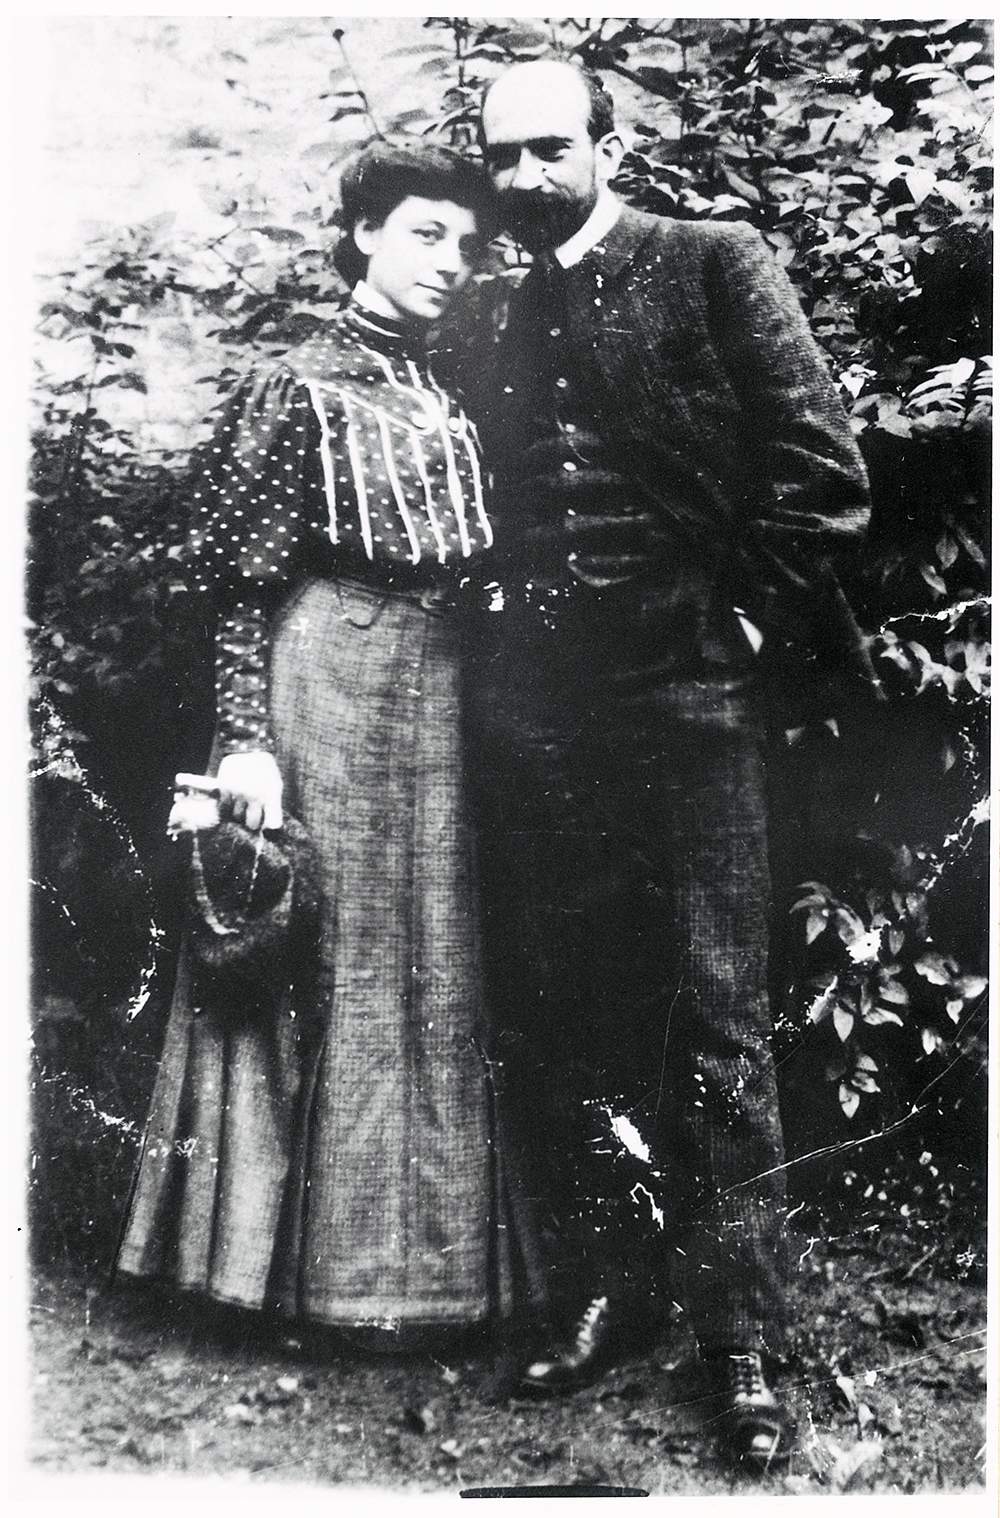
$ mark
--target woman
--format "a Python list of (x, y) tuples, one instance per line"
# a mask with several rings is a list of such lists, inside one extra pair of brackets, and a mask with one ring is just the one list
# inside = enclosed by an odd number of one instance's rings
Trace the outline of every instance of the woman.
[(341, 181), (345, 232), (337, 264), (359, 279), (351, 302), (323, 334), (238, 386), (211, 444), (195, 491), (193, 545), (218, 605), (216, 758), (219, 790), (249, 828), (279, 828), (285, 809), (305, 827), (318, 857), (323, 896), (318, 970), (313, 988), (303, 974), (271, 1016), (234, 1024), (195, 1001), (189, 970), (181, 970), (119, 1267), (132, 1275), (161, 1277), (221, 1300), (336, 1325), (466, 1325), (509, 1310), (524, 1264), (496, 1144), (480, 972), (475, 880), (460, 743), (458, 587), (473, 580), (492, 542), (475, 432), (427, 367), (426, 334), (467, 280), (489, 228), (489, 192), (477, 169), (444, 149), (380, 145), (363, 151)]

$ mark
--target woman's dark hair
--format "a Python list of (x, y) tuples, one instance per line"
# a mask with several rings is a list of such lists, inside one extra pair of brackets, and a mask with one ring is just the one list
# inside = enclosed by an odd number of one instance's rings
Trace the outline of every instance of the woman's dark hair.
[(407, 144), (379, 139), (349, 159), (340, 177), (341, 207), (339, 218), (343, 233), (334, 254), (334, 264), (350, 286), (364, 277), (368, 259), (357, 249), (352, 230), (362, 218), (380, 227), (395, 208), (409, 196), (451, 201), (473, 211), (485, 241), (493, 236), (498, 226), (494, 189), (481, 166), (451, 149), (434, 144)]

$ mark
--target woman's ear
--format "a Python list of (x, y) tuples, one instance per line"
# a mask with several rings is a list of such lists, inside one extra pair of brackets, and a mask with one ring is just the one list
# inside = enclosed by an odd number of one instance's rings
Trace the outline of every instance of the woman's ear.
[(364, 256), (370, 256), (374, 248), (374, 241), (379, 227), (366, 217), (358, 220), (354, 225), (352, 231), (353, 240), (360, 253)]
[(616, 131), (607, 134), (596, 142), (595, 151), (598, 178), (602, 184), (607, 184), (618, 172), (625, 150), (624, 141)]

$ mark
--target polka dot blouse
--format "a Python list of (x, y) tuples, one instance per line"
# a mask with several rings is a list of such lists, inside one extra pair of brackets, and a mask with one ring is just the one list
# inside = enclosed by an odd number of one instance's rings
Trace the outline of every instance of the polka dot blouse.
[(196, 467), (190, 541), (199, 588), (213, 593), (219, 608), (216, 642), (216, 684), (220, 743), (223, 753), (273, 747), (267, 715), (268, 619), (279, 590), (315, 573), (356, 575), (385, 585), (422, 583), (449, 573), (492, 545), (478, 441), (468, 417), (434, 381), (425, 354), (402, 329), (354, 303), (334, 319), (325, 335), (302, 346), (272, 368), (252, 371), (233, 391), (212, 439)]

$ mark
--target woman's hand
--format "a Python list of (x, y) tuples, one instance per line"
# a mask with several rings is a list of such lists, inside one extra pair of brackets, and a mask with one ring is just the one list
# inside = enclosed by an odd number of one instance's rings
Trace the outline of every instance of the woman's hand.
[(273, 755), (265, 750), (227, 754), (219, 763), (217, 773), (220, 815), (242, 823), (252, 831), (279, 829), (283, 824), (281, 774)]

